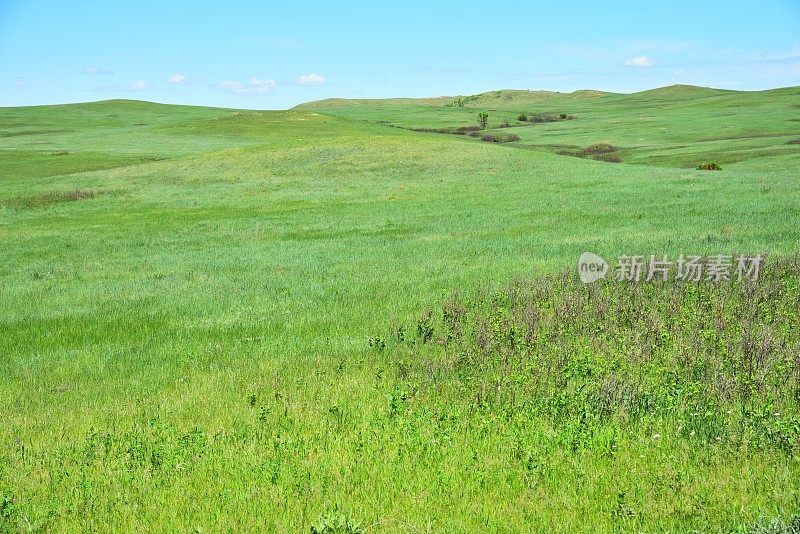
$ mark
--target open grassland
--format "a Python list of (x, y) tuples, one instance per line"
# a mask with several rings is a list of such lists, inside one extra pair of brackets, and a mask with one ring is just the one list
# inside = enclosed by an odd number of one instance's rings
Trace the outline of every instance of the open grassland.
[(613, 146), (613, 155), (622, 162), (672, 167), (693, 168), (704, 162), (712, 161), (730, 169), (769, 170), (783, 167), (800, 168), (800, 87), (754, 92), (744, 92), (685, 86), (673, 86), (632, 94), (619, 94), (585, 91), (566, 94), (542, 91), (499, 91), (466, 97), (445, 97), (433, 99), (385, 100), (331, 100), (302, 104), (298, 109), (317, 109), (327, 113), (412, 129), (444, 129), (478, 125), (477, 114), (484, 111), (490, 116), (486, 133), (501, 136), (515, 135), (520, 138), (509, 146), (559, 153), (575, 153), (599, 143)]
[[(555, 108), (545, 101), (510, 103), (505, 114), (571, 112), (573, 120), (515, 127), (522, 141), (498, 145), (463, 136), (409, 131), (474, 124), (477, 112), (502, 108), (499, 102), (445, 108), (451, 101), (327, 106), (276, 113), (117, 102), (0, 110), (0, 382), (0, 530), (222, 530), (325, 531), (324, 524), (359, 522), (366, 531), (681, 530), (745, 530), (800, 515), (797, 396), (798, 270), (791, 258), (775, 268), (757, 295), (740, 286), (638, 288), (608, 283), (593, 292), (551, 274), (570, 267), (585, 249), (612, 259), (621, 254), (769, 252), (771, 260), (796, 254), (800, 230), (798, 164), (798, 110), (791, 90), (738, 94), (740, 106), (715, 92), (707, 100), (667, 95), (571, 95)], [(625, 147), (645, 165), (612, 164), (513, 145), (584, 147), (600, 141)], [(730, 114), (731, 136), (752, 135), (742, 148), (717, 136), (723, 111)], [(722, 172), (694, 171), (696, 160), (720, 162)], [(730, 165), (724, 156), (740, 149), (745, 155)], [(491, 130), (501, 112), (489, 111)]]

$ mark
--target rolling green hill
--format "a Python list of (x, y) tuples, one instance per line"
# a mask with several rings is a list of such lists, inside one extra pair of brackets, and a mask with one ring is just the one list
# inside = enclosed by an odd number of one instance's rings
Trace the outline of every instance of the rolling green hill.
[[(790, 266), (775, 272), (750, 309), (742, 298), (707, 287), (687, 295), (612, 288), (600, 302), (626, 309), (602, 348), (617, 351), (611, 360), (580, 336), (542, 332), (540, 342), (566, 358), (573, 386), (588, 394), (630, 378), (652, 339), (638, 336), (634, 323), (662, 341), (645, 375), (653, 416), (634, 419), (626, 412), (580, 411), (575, 397), (542, 411), (535, 403), (492, 404), (503, 390), (528, 395), (530, 366), (513, 385), (493, 380), (508, 368), (505, 298), (485, 298), (523, 276), (533, 288), (573, 265), (585, 249), (602, 255), (761, 252), (783, 259), (799, 251), (800, 192), (797, 88), (756, 93), (671, 88), (640, 94), (502, 92), (487, 94), (447, 108), (455, 100), (327, 101), (284, 111), (229, 110), (123, 101), (0, 109), (0, 439), (0, 530), (227, 530), (306, 531), (316, 522), (347, 517), (374, 531), (623, 530), (743, 530), (773, 518), (788, 521), (798, 513), (797, 403), (774, 382), (790, 376), (797, 345), (797, 279)], [(770, 363), (744, 389), (765, 383), (759, 395), (727, 395), (728, 357), (751, 343), (738, 326), (746, 318)], [(465, 325), (466, 339), (501, 339), (490, 366), (469, 367), (472, 345), (447, 345), (438, 323), (460, 298), (466, 311), (449, 326)], [(578, 316), (586, 328), (602, 328), (576, 311), (584, 289), (556, 284), (523, 308), (546, 318)], [(462, 135), (411, 131), (472, 125), (485, 108), (491, 132), (519, 134), (520, 142), (490, 143)], [(624, 165), (555, 154), (603, 142), (618, 146)], [(516, 125), (518, 113), (572, 113), (574, 120)], [(701, 407), (703, 440), (678, 429)], [(699, 346), (724, 367), (685, 364)], [(700, 395), (713, 376), (722, 385), (718, 397)], [(702, 161), (719, 162), (722, 172), (694, 170)], [(699, 316), (719, 327), (692, 329)], [(716, 414), (731, 415), (717, 432)]]
[[(318, 110), (331, 114), (412, 129), (442, 129), (477, 126), (477, 112), (489, 113), (488, 129), (483, 133), (500, 137), (518, 136), (519, 140), (507, 143), (511, 146), (555, 153), (579, 154), (588, 147), (598, 144), (611, 145), (614, 161), (672, 167), (692, 168), (704, 162), (715, 162), (726, 168), (743, 168), (761, 171), (800, 164), (800, 112), (798, 87), (764, 91), (746, 92), (676, 85), (632, 94), (615, 94), (596, 91), (579, 91), (564, 94), (545, 91), (498, 91), (469, 96), (395, 100), (327, 100), (300, 105), (297, 109)], [(521, 115), (548, 119), (537, 123), (518, 120)], [(559, 120), (563, 113), (570, 120)]]

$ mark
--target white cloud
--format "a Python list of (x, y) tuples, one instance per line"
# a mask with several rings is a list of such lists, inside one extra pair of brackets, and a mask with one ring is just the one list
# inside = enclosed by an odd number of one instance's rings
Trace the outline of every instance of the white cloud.
[(647, 56), (637, 56), (632, 58), (625, 62), (625, 65), (629, 66), (638, 67), (651, 67), (655, 65), (655, 60)]
[(266, 80), (253, 78), (249, 82), (245, 83), (231, 80), (223, 81), (219, 86), (224, 90), (238, 94), (243, 94), (252, 95), (269, 93), (277, 89), (277, 85), (275, 80)]
[(15, 79), (14, 84), (14, 86), (21, 89), (22, 88), (26, 88), (28, 85), (28, 83), (24, 76), (19, 76)]
[(320, 75), (311, 73), (313, 74), (300, 75), (297, 81), (300, 85), (307, 85), (311, 86), (316, 85), (323, 85), (327, 82), (324, 77)]
[(185, 75), (181, 73), (175, 73), (166, 80), (168, 83), (179, 84), (189, 81), (189, 78)]
[(140, 80), (135, 82), (132, 86), (133, 89), (139, 91), (147, 90), (151, 87), (150, 86), (148, 82), (144, 80)]
[(84, 74), (93, 75), (109, 75), (114, 73), (94, 66), (89, 66), (84, 68), (80, 71)]

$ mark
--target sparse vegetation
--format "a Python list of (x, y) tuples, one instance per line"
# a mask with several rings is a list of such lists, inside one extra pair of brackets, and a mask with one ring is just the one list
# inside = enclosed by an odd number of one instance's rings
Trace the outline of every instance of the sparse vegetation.
[(11, 198), (5, 203), (9, 206), (15, 209), (20, 210), (43, 208), (62, 202), (72, 202), (89, 198), (94, 198), (97, 193), (91, 190), (84, 190), (77, 188), (73, 190), (54, 192), (47, 192), (34, 195), (23, 195)]

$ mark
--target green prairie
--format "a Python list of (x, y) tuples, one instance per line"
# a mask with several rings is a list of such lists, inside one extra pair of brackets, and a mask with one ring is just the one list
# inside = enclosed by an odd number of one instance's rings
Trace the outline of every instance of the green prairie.
[[(584, 92), (569, 94), (501, 91), (472, 97), (377, 101), (321, 101), (286, 111), (248, 111), (117, 101), (0, 110), (0, 498), (0, 531), (245, 530), (329, 532), (339, 522), (343, 531), (454, 532), (555, 530), (746, 531), (791, 525), (800, 515), (800, 411), (794, 385), (800, 376), (796, 255), (800, 238), (800, 87), (750, 93), (674, 86), (631, 95)], [(597, 343), (580, 328), (606, 328), (578, 315), (563, 314), (576, 330), (560, 330), (557, 310), (589, 290), (557, 283), (587, 249), (610, 259), (620, 255), (769, 253), (770, 271), (755, 307), (748, 307), (744, 286), (702, 284), (698, 294), (684, 295), (685, 288), (609, 287), (609, 301), (630, 312), (636, 302), (654, 318), (644, 330), (667, 338), (641, 375), (634, 363), (649, 342), (634, 329), (609, 321), (615, 339)], [(528, 345), (529, 352), (563, 361), (574, 380), (562, 385), (573, 394), (552, 411), (552, 390), (532, 387), (533, 359), (512, 368), (503, 364), (508, 345), (483, 346), (480, 363), (456, 364), (483, 342), (469, 334), (448, 345), (448, 303), (461, 302), (466, 331), (480, 324), (519, 328), (502, 314), (511, 287), (542, 287), (548, 283), (560, 290), (532, 298), (547, 320), (554, 350)], [(642, 417), (631, 417), (629, 403), (598, 411), (596, 391), (611, 378), (638, 386), (635, 399), (648, 398)], [(479, 111), (490, 114), (486, 134), (517, 135), (520, 140), (494, 144), (467, 135), (414, 131), (476, 126)], [(584, 148), (608, 144), (622, 163), (596, 162)], [(704, 420), (690, 436), (685, 421), (700, 409)], [(518, 121), (521, 114), (560, 117), (552, 122)], [(763, 355), (748, 363), (749, 380), (742, 379), (741, 355)], [(515, 396), (480, 394), (501, 384)], [(704, 162), (721, 164), (722, 171), (695, 170)], [(684, 363), (691, 352), (702, 369)]]

